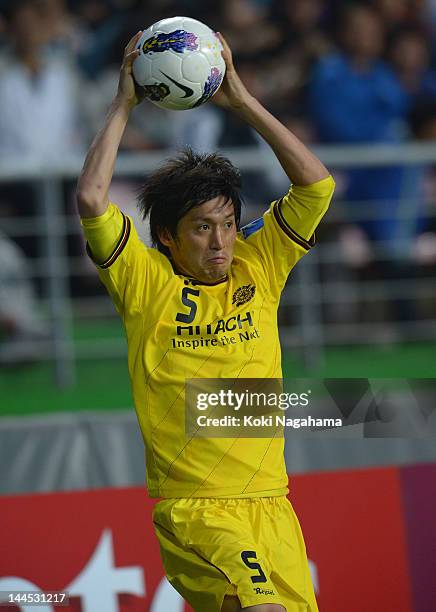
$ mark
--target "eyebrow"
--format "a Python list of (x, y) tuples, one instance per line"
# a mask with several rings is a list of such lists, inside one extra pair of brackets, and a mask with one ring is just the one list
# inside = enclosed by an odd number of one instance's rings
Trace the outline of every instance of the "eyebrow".
[[(215, 221), (216, 220), (211, 217), (203, 216), (197, 216), (199, 217), (194, 217), (192, 218), (192, 222), (199, 222), (201, 221), (210, 222), (214, 223)], [(232, 212), (227, 214), (224, 218), (224, 220), (227, 220), (235, 217), (235, 213), (232, 209)]]

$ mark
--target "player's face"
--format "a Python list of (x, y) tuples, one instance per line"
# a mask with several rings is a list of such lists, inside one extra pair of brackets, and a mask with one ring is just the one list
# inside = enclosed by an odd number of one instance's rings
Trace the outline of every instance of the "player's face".
[(170, 250), (176, 268), (182, 272), (202, 282), (213, 283), (225, 277), (232, 263), (234, 246), (237, 233), (233, 203), (223, 196), (219, 196), (191, 210), (180, 220), (177, 229), (177, 239), (168, 236), (161, 240)]

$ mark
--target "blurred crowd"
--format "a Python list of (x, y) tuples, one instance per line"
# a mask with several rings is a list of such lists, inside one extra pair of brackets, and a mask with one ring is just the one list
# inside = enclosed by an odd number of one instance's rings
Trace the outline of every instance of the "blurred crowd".
[[(398, 143), (410, 140), (436, 140), (436, 0), (218, 0), (212, 3), (191, 0), (0, 0), (0, 160), (36, 159), (47, 164), (72, 155), (83, 155), (100, 125), (115, 91), (124, 46), (133, 34), (160, 19), (180, 14), (200, 19), (225, 36), (231, 46), (238, 71), (251, 92), (305, 142), (356, 144)], [(389, 278), (401, 275), (410, 263), (410, 255), (424, 263), (436, 261), (436, 241), (427, 237), (436, 233), (435, 219), (423, 212), (423, 202), (436, 196), (435, 180), (428, 168), (387, 166), (375, 168), (357, 168), (337, 176), (337, 199), (347, 203), (342, 215), (346, 222), (337, 237), (345, 260), (357, 268), (369, 266), (372, 245), (380, 243), (394, 263), (383, 269)], [(121, 146), (126, 152), (173, 148), (185, 143), (202, 150), (233, 146), (263, 146), (254, 131), (211, 104), (186, 112), (164, 111), (146, 102), (134, 109)], [(28, 185), (4, 184), (0, 184), (0, 216), (35, 214), (35, 199)], [(247, 201), (264, 205), (287, 187), (282, 174), (253, 173), (244, 186)], [(24, 239), (18, 242), (28, 256), (36, 254)], [(402, 307), (399, 318), (410, 318), (410, 313)], [(405, 200), (409, 211), (403, 216)]]
[[(0, 154), (41, 155), (48, 159), (84, 150), (99, 124), (113, 94), (124, 45), (133, 33), (164, 17), (183, 14), (203, 20), (216, 30), (222, 31), (232, 47), (238, 69), (250, 89), (267, 107), (307, 140), (330, 142), (395, 142), (409, 137), (432, 138), (436, 133), (436, 97), (435, 46), (436, 0), (370, 0), (355, 2), (340, 0), (221, 0), (213, 4), (189, 0), (0, 0)], [(145, 103), (138, 109), (122, 145), (126, 150), (144, 150), (172, 146), (175, 139), (188, 139), (194, 121), (193, 114), (164, 113)], [(204, 113), (204, 128), (190, 138), (201, 140), (203, 146), (225, 144), (252, 144), (253, 135), (226, 123), (233, 121), (209, 106)]]

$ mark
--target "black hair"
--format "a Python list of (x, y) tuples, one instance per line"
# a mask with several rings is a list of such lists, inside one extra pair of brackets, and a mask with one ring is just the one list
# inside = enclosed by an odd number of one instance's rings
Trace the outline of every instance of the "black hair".
[(138, 190), (138, 207), (144, 220), (149, 216), (151, 235), (153, 245), (166, 256), (170, 255), (169, 249), (160, 242), (159, 232), (166, 229), (173, 238), (177, 238), (177, 229), (179, 221), (193, 208), (202, 204), (218, 196), (222, 196), (233, 203), (237, 229), (239, 229), (241, 212), (242, 198), (240, 191), (241, 187), (241, 178), (239, 170), (226, 158), (218, 153), (197, 153), (187, 146), (149, 176), (147, 182)]

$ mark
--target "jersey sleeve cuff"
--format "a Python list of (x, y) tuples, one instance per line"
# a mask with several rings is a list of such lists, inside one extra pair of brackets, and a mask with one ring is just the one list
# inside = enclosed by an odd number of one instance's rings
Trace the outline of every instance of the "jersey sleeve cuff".
[(315, 232), (308, 241), (301, 236), (290, 227), (287, 222), (282, 213), (280, 206), (283, 198), (281, 198), (275, 202), (273, 206), (273, 213), (276, 220), (278, 224), (285, 234), (292, 240), (300, 246), (306, 250), (308, 250), (315, 245), (316, 241)]
[(88, 241), (86, 244), (86, 250), (88, 255), (97, 266), (102, 269), (106, 269), (110, 267), (116, 260), (120, 255), (124, 249), (128, 241), (130, 235), (131, 227), (131, 222), (129, 218), (122, 212), (123, 220), (123, 226), (120, 238), (117, 243), (111, 255), (103, 262), (97, 262), (94, 258), (90, 247)]

